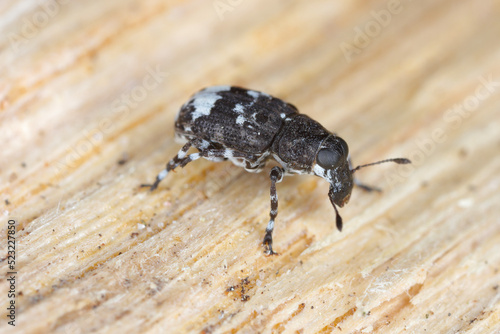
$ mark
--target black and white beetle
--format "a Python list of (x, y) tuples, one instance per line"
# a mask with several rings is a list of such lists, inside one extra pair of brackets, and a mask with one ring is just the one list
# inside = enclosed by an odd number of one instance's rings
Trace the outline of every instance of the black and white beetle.
[[(203, 89), (192, 96), (181, 108), (175, 122), (176, 140), (186, 143), (174, 158), (167, 163), (166, 168), (158, 174), (154, 183), (141, 185), (153, 191), (169, 172), (179, 166), (184, 167), (190, 162), (202, 157), (211, 161), (221, 161), (228, 160), (250, 172), (260, 172), (272, 156), (281, 166), (272, 167), (270, 174), (271, 183), (270, 194), (271, 202), (270, 219), (263, 242), (267, 255), (276, 254), (272, 248), (272, 235), (278, 207), (278, 199), (275, 184), (281, 182), (284, 174), (312, 174), (326, 179), (330, 184), (328, 195), (336, 213), (336, 225), (339, 231), (342, 229), (342, 220), (335, 205), (342, 207), (348, 202), (354, 184), (371, 191), (379, 189), (361, 184), (353, 178), (354, 172), (363, 167), (386, 162), (394, 162), (400, 164), (411, 163), (408, 159), (403, 158), (389, 159), (352, 168), (350, 161), (347, 143), (341, 138), (330, 132), (317, 122), (304, 114), (300, 114), (295, 106), (264, 93), (232, 86), (214, 86)], [(199, 153), (186, 154), (192, 146), (199, 150)]]

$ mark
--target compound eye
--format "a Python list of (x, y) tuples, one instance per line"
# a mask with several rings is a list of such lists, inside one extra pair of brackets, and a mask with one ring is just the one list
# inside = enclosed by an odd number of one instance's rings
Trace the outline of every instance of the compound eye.
[(341, 147), (343, 152), (343, 156), (346, 157), (347, 157), (349, 152), (347, 144), (342, 138), (338, 137), (337, 139)]
[(317, 163), (322, 167), (326, 169), (330, 169), (334, 167), (339, 161), (341, 157), (341, 155), (338, 151), (327, 148), (323, 148), (318, 152), (317, 157)]

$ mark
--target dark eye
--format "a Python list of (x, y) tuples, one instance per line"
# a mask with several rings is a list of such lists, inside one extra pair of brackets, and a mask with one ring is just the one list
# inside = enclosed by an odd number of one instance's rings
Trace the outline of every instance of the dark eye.
[(337, 139), (341, 147), (343, 152), (343, 156), (346, 157), (348, 156), (348, 152), (349, 153), (347, 144), (342, 138), (338, 137), (337, 138)]
[(317, 157), (317, 163), (322, 167), (326, 169), (330, 169), (332, 168), (337, 164), (341, 157), (341, 155), (338, 151), (330, 149), (331, 148), (323, 148), (318, 152)]

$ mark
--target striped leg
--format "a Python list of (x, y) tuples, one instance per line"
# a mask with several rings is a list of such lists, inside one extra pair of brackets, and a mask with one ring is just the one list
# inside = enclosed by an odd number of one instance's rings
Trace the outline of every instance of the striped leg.
[(167, 164), (165, 169), (160, 172), (157, 176), (155, 182), (152, 184), (142, 184), (141, 187), (149, 187), (151, 191), (155, 190), (160, 182), (166, 177), (169, 172), (179, 166), (184, 167), (188, 163), (197, 159), (200, 158), (200, 153), (194, 153), (189, 155), (185, 155), (192, 145), (192, 141), (190, 141), (184, 145), (174, 158), (170, 160)]
[[(233, 158), (241, 158), (247, 161), (256, 161), (257, 157), (251, 154), (248, 154), (220, 147), (202, 139), (193, 139), (185, 144), (174, 158), (168, 162), (165, 169), (158, 174), (154, 183), (152, 184), (142, 184), (141, 187), (149, 187), (151, 191), (155, 190), (160, 182), (164, 179), (171, 170), (173, 170), (179, 166), (182, 167), (186, 166), (190, 162), (196, 160), (201, 157), (211, 161), (218, 162)], [(201, 152), (187, 155), (188, 150), (193, 146)]]
[(268, 255), (277, 255), (277, 253), (273, 251), (272, 246), (272, 233), (274, 229), (274, 223), (278, 213), (278, 198), (276, 188), (276, 183), (282, 182), (284, 170), (277, 166), (272, 168), (270, 175), (271, 182), (270, 193), (271, 205), (270, 216), (270, 220), (266, 228), (266, 233), (263, 242), (263, 244), (266, 249), (265, 253)]

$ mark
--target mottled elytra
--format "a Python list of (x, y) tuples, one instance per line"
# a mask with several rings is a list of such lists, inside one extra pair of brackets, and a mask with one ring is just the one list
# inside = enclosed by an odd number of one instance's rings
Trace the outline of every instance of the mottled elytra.
[[(341, 138), (327, 130), (323, 126), (306, 115), (300, 114), (295, 106), (262, 92), (231, 86), (214, 86), (203, 89), (192, 96), (181, 108), (175, 122), (176, 140), (185, 144), (174, 158), (167, 163), (166, 168), (158, 174), (154, 183), (141, 185), (149, 188), (153, 191), (169, 172), (179, 166), (183, 166), (201, 157), (214, 162), (229, 160), (237, 166), (245, 168), (248, 172), (260, 172), (268, 159), (273, 158), (281, 165), (272, 168), (270, 174), (271, 183), (270, 192), (271, 204), (270, 217), (263, 243), (267, 255), (276, 254), (272, 247), (272, 235), (278, 207), (276, 184), (282, 181), (283, 176), (289, 174), (312, 174), (323, 178), (330, 183), (328, 196), (336, 213), (336, 225), (339, 231), (342, 229), (342, 220), (336, 207), (345, 205), (348, 201), (354, 184), (368, 191), (379, 189), (359, 183), (353, 177), (353, 173), (362, 167), (387, 162), (402, 164), (411, 163), (408, 159), (403, 158), (389, 159), (352, 168), (347, 143)], [(191, 147), (197, 148), (198, 153), (186, 154)]]

